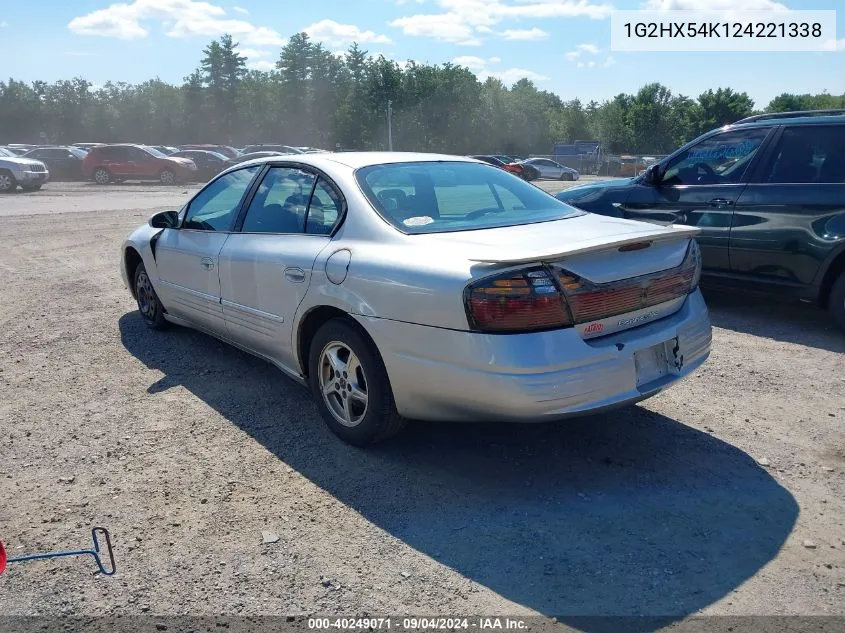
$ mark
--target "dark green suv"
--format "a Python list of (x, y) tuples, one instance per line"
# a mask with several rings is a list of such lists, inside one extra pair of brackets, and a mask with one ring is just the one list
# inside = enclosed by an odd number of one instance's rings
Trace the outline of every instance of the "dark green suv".
[(692, 225), (702, 229), (698, 239), (703, 257), (703, 268), (709, 284), (812, 301), (827, 307), (841, 326), (845, 329), (845, 110), (760, 114), (702, 135), (635, 178), (600, 181), (573, 187), (555, 196), (572, 205), (594, 213), (659, 223)]

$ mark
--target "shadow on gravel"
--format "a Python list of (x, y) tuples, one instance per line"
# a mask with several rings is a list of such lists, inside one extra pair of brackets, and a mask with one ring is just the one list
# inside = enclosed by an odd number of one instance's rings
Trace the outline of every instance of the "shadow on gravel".
[(667, 616), (667, 624), (724, 598), (774, 558), (793, 527), (799, 509), (794, 499), (744, 452), (709, 435), (640, 407), (559, 424), (529, 425), (460, 425), (416, 423), (394, 441), (366, 450), (352, 448), (335, 439), (324, 426), (307, 392), (269, 365), (196, 332), (177, 327), (162, 333), (148, 331), (134, 312), (120, 318), (121, 339), (126, 349), (144, 364), (165, 374), (147, 390), (153, 394), (180, 384), (310, 480), (392, 536), (505, 598), (590, 632), (654, 630), (655, 622), (582, 620), (578, 616), (634, 615)]
[(845, 333), (837, 326), (832, 317), (827, 311), (816, 306), (802, 303), (779, 301), (771, 299), (712, 289), (704, 290), (705, 300), (710, 310), (713, 326), (785, 342), (804, 345), (839, 353), (845, 352)]

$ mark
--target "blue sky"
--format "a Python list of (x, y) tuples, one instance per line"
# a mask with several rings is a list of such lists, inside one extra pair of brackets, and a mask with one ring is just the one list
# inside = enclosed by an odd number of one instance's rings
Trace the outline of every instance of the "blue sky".
[(695, 97), (707, 88), (728, 87), (748, 92), (760, 108), (781, 92), (845, 94), (845, 39), (836, 40), (836, 51), (763, 53), (693, 52), (610, 52), (610, 10), (650, 7), (680, 9), (749, 8), (842, 9), (837, 16), (837, 34), (845, 38), (845, 7), (840, 0), (313, 0), (304, 3), (287, 0), (126, 0), (116, 3), (105, 0), (41, 0), (36, 7), (24, 2), (5, 2), (0, 19), (0, 59), (5, 60), (4, 75), (28, 81), (83, 77), (98, 85), (110, 80), (134, 83), (154, 77), (177, 83), (197, 66), (204, 44), (225, 32), (233, 33), (255, 68), (271, 68), (285, 39), (302, 29), (334, 51), (344, 50), (354, 38), (369, 51), (402, 62), (409, 59), (434, 63), (454, 61), (468, 66), (482, 78), (492, 74), (511, 84), (523, 75), (565, 99), (602, 100), (621, 92), (633, 92), (647, 82), (660, 81), (676, 92)]

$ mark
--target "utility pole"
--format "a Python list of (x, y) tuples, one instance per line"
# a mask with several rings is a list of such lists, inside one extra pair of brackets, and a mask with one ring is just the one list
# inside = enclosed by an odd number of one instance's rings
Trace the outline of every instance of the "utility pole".
[(387, 105), (387, 112), (388, 134), (388, 145), (389, 151), (393, 152), (392, 129), (392, 100), (388, 100)]

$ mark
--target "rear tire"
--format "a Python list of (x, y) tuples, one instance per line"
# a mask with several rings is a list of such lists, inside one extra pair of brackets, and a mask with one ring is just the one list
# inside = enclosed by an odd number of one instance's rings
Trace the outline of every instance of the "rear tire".
[(164, 309), (153, 287), (143, 263), (139, 263), (135, 269), (134, 278), (134, 284), (136, 300), (138, 305), (139, 312), (146, 325), (150, 328), (156, 330), (164, 329), (169, 325), (164, 316)]
[(112, 179), (110, 172), (105, 168), (101, 167), (96, 169), (93, 173), (93, 178), (95, 182), (99, 185), (105, 185), (110, 183)]
[(836, 322), (843, 329), (845, 329), (845, 273), (842, 273), (832, 287), (828, 300), (828, 309)]
[(347, 443), (361, 447), (370, 445), (395, 435), (405, 426), (405, 420), (397, 413), (391, 387), (384, 364), (376, 347), (345, 319), (337, 318), (327, 322), (318, 330), (310, 344), (309, 355), (309, 383), (319, 411), (331, 431)]
[(5, 193), (13, 193), (17, 187), (17, 181), (9, 170), (0, 170), (0, 194)]

